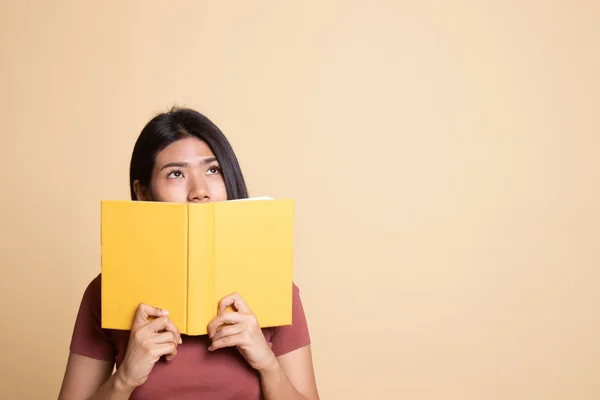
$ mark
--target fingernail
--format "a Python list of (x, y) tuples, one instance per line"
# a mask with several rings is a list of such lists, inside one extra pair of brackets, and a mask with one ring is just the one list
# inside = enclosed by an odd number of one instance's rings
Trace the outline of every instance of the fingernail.
[(211, 351), (213, 351), (212, 345), (210, 346), (209, 346), (208, 350)]
[(163, 315), (168, 315), (170, 312), (167, 310), (163, 310)]
[(179, 340), (179, 344), (182, 344), (182, 339), (180, 336)]

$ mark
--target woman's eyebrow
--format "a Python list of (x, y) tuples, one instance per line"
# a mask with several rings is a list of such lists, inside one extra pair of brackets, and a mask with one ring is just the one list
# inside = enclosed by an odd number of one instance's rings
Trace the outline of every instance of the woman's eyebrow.
[[(185, 168), (189, 166), (189, 162), (172, 162), (165, 164), (162, 168), (161, 166), (161, 171), (164, 169), (174, 167)], [(211, 157), (203, 159), (202, 159), (199, 164), (202, 165), (210, 164), (211, 163), (217, 161), (216, 157)]]

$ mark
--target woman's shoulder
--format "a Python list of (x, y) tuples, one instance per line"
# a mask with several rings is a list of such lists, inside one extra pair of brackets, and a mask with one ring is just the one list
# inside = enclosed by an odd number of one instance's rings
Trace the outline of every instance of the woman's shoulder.
[(100, 272), (95, 278), (91, 280), (87, 287), (90, 290), (98, 291), (98, 293), (101, 289), (102, 274)]
[(101, 310), (101, 274), (99, 274), (89, 282), (85, 289), (81, 298), (79, 309), (79, 317), (88, 320), (96, 321), (100, 318)]
[(81, 297), (77, 319), (76, 323), (80, 324), (93, 325), (94, 329), (101, 329), (102, 299), (102, 294), (101, 285), (102, 279), (101, 274), (99, 274), (91, 280), (86, 287)]
[(277, 357), (310, 344), (311, 342), (308, 326), (303, 306), (300, 297), (300, 290), (294, 281), (293, 286), (292, 313), (292, 323), (289, 325), (277, 327), (273, 329), (273, 333), (271, 337), (272, 349)]
[(114, 352), (113, 339), (109, 330), (102, 329), (101, 324), (101, 276), (99, 273), (87, 286), (82, 297), (73, 332), (70, 348), (72, 352), (95, 359), (110, 361), (114, 361)]
[(100, 273), (96, 277), (89, 282), (83, 294), (83, 300), (90, 300), (97, 301), (99, 306), (101, 299), (101, 283), (102, 281)]
[(299, 294), (300, 290), (298, 286), (294, 280), (292, 283), (293, 291), (293, 293), (294, 295)]
[(302, 307), (301, 293), (301, 289), (300, 288), (295, 282), (296, 281), (292, 282), (292, 302), (294, 307)]

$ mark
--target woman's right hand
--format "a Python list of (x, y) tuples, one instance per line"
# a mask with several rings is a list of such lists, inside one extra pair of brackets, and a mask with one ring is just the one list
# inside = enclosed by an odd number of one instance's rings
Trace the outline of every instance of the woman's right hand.
[[(133, 389), (145, 383), (155, 363), (164, 355), (168, 362), (177, 355), (177, 346), (182, 343), (180, 333), (176, 326), (168, 317), (168, 311), (141, 303), (137, 309), (132, 327), (129, 341), (124, 359), (117, 372), (123, 383)], [(155, 320), (150, 320), (153, 316)]]

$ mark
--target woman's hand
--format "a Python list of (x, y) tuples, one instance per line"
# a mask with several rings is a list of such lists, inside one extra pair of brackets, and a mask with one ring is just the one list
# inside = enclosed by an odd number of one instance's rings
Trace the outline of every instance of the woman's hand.
[[(177, 355), (177, 346), (182, 343), (180, 333), (176, 326), (167, 316), (168, 311), (140, 303), (136, 312), (126, 353), (124, 359), (117, 372), (120, 378), (125, 385), (135, 388), (145, 383), (155, 363), (165, 354), (168, 362)], [(151, 316), (157, 318), (150, 321)]]
[[(276, 357), (267, 342), (255, 316), (252, 311), (243, 300), (239, 294), (235, 293), (225, 297), (219, 302), (217, 315), (208, 325), (208, 332), (209, 336), (212, 340), (212, 344), (209, 348), (210, 352), (221, 348), (235, 346), (252, 368), (260, 371), (265, 370), (273, 366), (277, 361)], [(232, 306), (236, 312), (226, 311), (228, 306)]]

